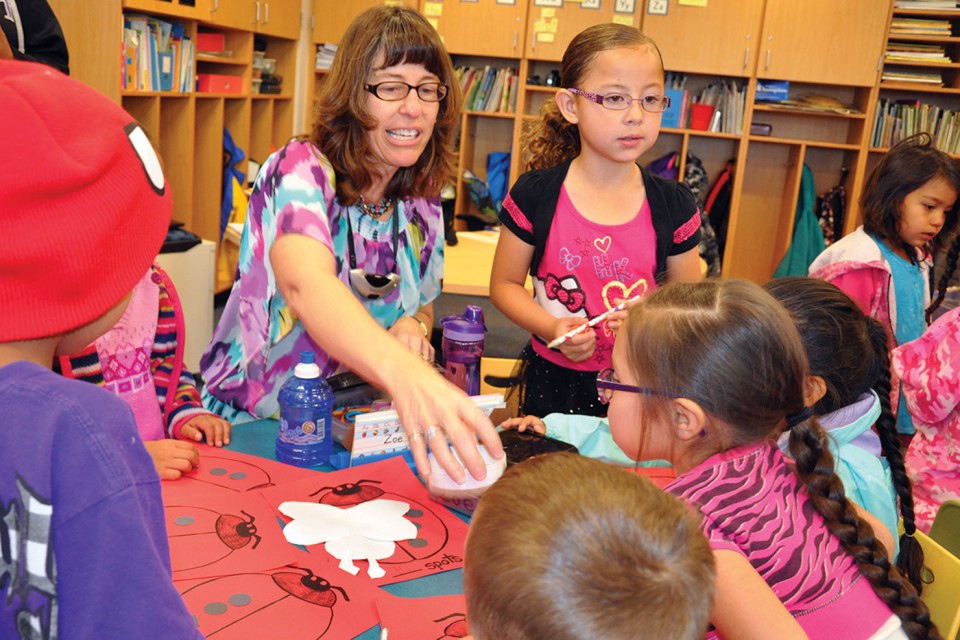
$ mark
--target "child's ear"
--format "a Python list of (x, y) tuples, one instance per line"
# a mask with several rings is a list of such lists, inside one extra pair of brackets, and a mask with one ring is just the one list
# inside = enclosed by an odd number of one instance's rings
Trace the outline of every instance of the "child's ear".
[(827, 391), (826, 383), (821, 376), (807, 375), (804, 380), (804, 404), (808, 407), (812, 407), (824, 397)]
[(675, 433), (678, 438), (684, 441), (691, 441), (701, 438), (707, 425), (707, 414), (699, 404), (687, 398), (676, 398), (671, 403), (670, 410)]
[(575, 97), (572, 93), (565, 89), (559, 89), (555, 97), (555, 100), (563, 117), (571, 124), (578, 124), (578, 118), (576, 112), (576, 106)]

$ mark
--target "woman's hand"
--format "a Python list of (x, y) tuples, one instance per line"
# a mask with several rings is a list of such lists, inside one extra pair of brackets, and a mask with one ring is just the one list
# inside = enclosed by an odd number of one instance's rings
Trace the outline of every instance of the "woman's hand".
[[(477, 448), (477, 437), (494, 459), (502, 457), (503, 451), (499, 436), (485, 413), (461, 390), (444, 379), (426, 363), (421, 362), (415, 367), (407, 367), (389, 391), (407, 436), (407, 440), (421, 477), (425, 479), (431, 473), (427, 450), (432, 451), (437, 462), (455, 482), (462, 483), (466, 480), (464, 466), (473, 478), (480, 480), (486, 476), (486, 467)], [(450, 450), (451, 443), (463, 464), (459, 463)]]
[(504, 430), (515, 429), (519, 432), (523, 432), (529, 430), (542, 435), (546, 435), (546, 426), (542, 420), (536, 416), (529, 415), (521, 417), (510, 418), (501, 423), (499, 427)]
[(421, 324), (422, 320), (416, 316), (404, 316), (398, 319), (388, 331), (392, 335), (411, 352), (419, 356), (426, 362), (433, 362), (435, 358), (435, 350), (430, 341), (428, 330), (424, 330), (427, 323)]
[[(594, 330), (588, 327), (568, 339), (558, 347), (561, 353), (572, 362), (581, 362), (593, 357), (596, 344), (596, 335)], [(586, 318), (580, 317), (563, 317), (555, 319), (553, 338), (554, 339), (588, 322)]]
[(164, 439), (160, 440), (145, 441), (144, 444), (153, 461), (161, 480), (174, 480), (180, 478), (182, 474), (189, 472), (199, 464), (199, 452), (193, 444), (181, 440)]
[(231, 423), (213, 414), (205, 414), (192, 417), (184, 423), (180, 430), (179, 437), (184, 440), (200, 442), (205, 438), (208, 445), (220, 447), (230, 444)]

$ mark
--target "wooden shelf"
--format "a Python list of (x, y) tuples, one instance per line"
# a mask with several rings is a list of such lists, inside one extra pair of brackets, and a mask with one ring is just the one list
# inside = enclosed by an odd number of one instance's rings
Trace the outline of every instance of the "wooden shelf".
[(913, 92), (953, 94), (960, 94), (960, 88), (932, 86), (919, 83), (897, 83), (883, 82), (878, 85), (880, 90), (902, 91)]
[(866, 113), (843, 113), (839, 112), (814, 109), (806, 109), (801, 107), (779, 106), (775, 106), (763, 104), (754, 104), (753, 109), (754, 112), (763, 112), (815, 117), (836, 118), (850, 120), (866, 120)]
[(785, 145), (796, 146), (803, 146), (815, 148), (856, 151), (862, 147), (858, 144), (842, 143), (820, 141), (792, 138), (782, 138), (771, 136), (763, 136), (751, 135), (747, 137), (750, 142)]
[(474, 110), (466, 111), (466, 110), (461, 113), (469, 116), (476, 117), (489, 117), (494, 118), (515, 119), (516, 114), (512, 112), (500, 112), (472, 111)]

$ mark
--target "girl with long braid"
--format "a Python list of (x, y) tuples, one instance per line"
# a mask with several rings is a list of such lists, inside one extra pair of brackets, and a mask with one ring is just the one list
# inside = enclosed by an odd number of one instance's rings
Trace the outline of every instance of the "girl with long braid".
[[(763, 287), (782, 304), (793, 319), (805, 348), (809, 363), (805, 387), (806, 401), (828, 435), (837, 474), (843, 482), (846, 497), (878, 518), (896, 539), (898, 535), (898, 520), (903, 519), (904, 535), (900, 537), (897, 566), (919, 592), (922, 587), (919, 574), (923, 564), (923, 550), (912, 534), (917, 530), (912, 486), (907, 474), (895, 427), (895, 419), (890, 407), (890, 367), (885, 330), (877, 320), (864, 314), (852, 299), (831, 283), (811, 278), (781, 278), (770, 282)], [(779, 437), (782, 450), (788, 446), (789, 432)]]
[[(612, 373), (598, 377), (598, 388), (608, 402), (611, 433), (621, 449), (634, 459), (666, 459), (675, 466), (679, 478), (666, 488), (702, 513), (702, 528), (715, 552), (717, 584), (709, 638), (836, 638), (839, 632), (847, 639), (939, 638), (928, 611), (909, 582), (892, 564), (882, 540), (891, 536), (873, 516), (847, 499), (834, 467), (827, 436), (812, 410), (806, 407), (804, 387), (809, 368), (803, 343), (786, 309), (756, 284), (738, 280), (713, 280), (696, 283), (672, 283), (657, 290), (631, 310), (614, 346)], [(787, 428), (791, 463), (777, 446), (777, 437)]]

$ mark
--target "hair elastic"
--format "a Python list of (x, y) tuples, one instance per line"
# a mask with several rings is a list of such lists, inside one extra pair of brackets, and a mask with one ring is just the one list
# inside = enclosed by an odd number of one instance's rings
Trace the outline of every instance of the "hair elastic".
[(804, 407), (804, 409), (799, 412), (787, 416), (786, 421), (789, 429), (791, 429), (804, 422), (805, 422), (815, 416), (812, 407)]

